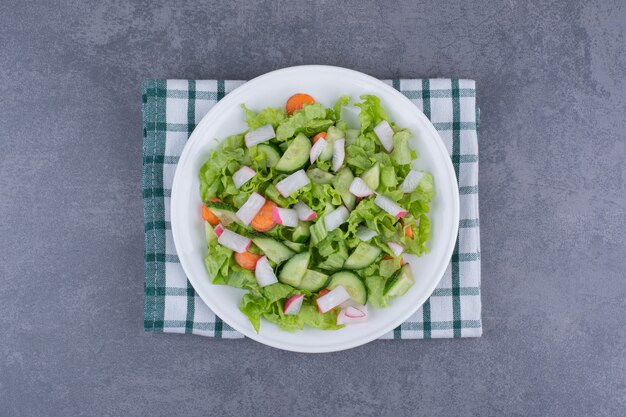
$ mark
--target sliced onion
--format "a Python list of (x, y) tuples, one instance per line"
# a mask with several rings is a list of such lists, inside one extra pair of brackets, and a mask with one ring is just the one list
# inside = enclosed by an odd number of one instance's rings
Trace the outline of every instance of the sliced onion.
[(399, 244), (395, 242), (387, 242), (388, 247), (389, 247), (396, 257), (400, 256), (404, 251), (404, 247)]
[(264, 256), (259, 258), (256, 264), (255, 271), (255, 277), (258, 283), (261, 288), (278, 282), (277, 278), (272, 267), (269, 262), (268, 257)]
[(251, 244), (251, 240), (248, 238), (231, 231), (227, 229), (223, 229), (222, 233), (218, 236), (218, 243), (238, 253), (242, 253), (246, 252), (249, 248)]
[(290, 175), (282, 180), (276, 184), (276, 188), (282, 196), (286, 198), (298, 190), (304, 187), (310, 183), (310, 180), (303, 169), (301, 169)]
[(362, 179), (358, 177), (355, 177), (350, 185), (349, 190), (352, 194), (358, 197), (366, 197), (374, 193)]
[(374, 131), (376, 135), (380, 141), (382, 145), (387, 152), (391, 152), (394, 146), (393, 139), (394, 131), (386, 120), (381, 121), (375, 128), (374, 126)]
[(317, 217), (317, 213), (313, 211), (310, 207), (303, 202), (301, 201), (300, 201), (295, 204), (293, 208), (296, 210), (299, 220), (304, 221), (309, 221), (314, 219)]
[(291, 297), (285, 302), (284, 309), (284, 315), (296, 315), (298, 314), (303, 303), (304, 298), (304, 294), (298, 294)]
[(370, 229), (364, 226), (359, 226), (356, 231), (355, 233), (358, 238), (363, 241), (368, 241), (372, 239), (374, 237), (378, 235), (379, 234), (375, 231)]
[(254, 192), (235, 214), (241, 221), (244, 225), (249, 225), (250, 223), (262, 208), (266, 201), (266, 199), (258, 193)]
[(325, 139), (321, 138), (315, 142), (311, 148), (310, 153), (310, 163), (313, 164), (322, 153), (326, 147), (327, 147), (328, 143)]
[(346, 324), (355, 324), (364, 323), (368, 321), (368, 311), (366, 306), (358, 305), (345, 307), (341, 310), (337, 318), (337, 325)]
[(338, 139), (333, 142), (333, 146), (332, 167), (333, 171), (338, 171), (344, 163), (345, 155), (345, 139)]
[(325, 313), (331, 310), (342, 303), (348, 300), (350, 297), (348, 293), (343, 286), (340, 285), (335, 288), (323, 296), (317, 299), (317, 305), (320, 312)]
[(244, 166), (234, 173), (232, 177), (235, 185), (238, 189), (250, 180), (256, 175), (256, 171), (251, 168), (247, 166)]
[(280, 208), (276, 206), (272, 206), (272, 220), (280, 225), (291, 227), (296, 227), (298, 223), (298, 215), (295, 209)]
[(389, 198), (382, 195), (378, 194), (375, 200), (375, 204), (388, 213), (393, 216), (398, 218), (402, 218), (406, 216), (408, 212)]
[(275, 137), (275, 132), (272, 124), (267, 124), (249, 132), (245, 136), (245, 143), (248, 148), (267, 141)]
[(345, 206), (339, 206), (338, 208), (329, 213), (324, 216), (324, 221), (326, 229), (329, 232), (336, 229), (348, 220), (349, 216), (349, 212)]
[(400, 186), (399, 189), (405, 193), (410, 193), (415, 190), (421, 181), (424, 177), (424, 173), (420, 171), (410, 170)]

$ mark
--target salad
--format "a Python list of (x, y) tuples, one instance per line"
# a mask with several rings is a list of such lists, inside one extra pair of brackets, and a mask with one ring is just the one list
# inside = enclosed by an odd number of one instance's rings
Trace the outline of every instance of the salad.
[(377, 96), (365, 95), (353, 105), (349, 96), (341, 96), (332, 108), (326, 108), (307, 94), (296, 94), (287, 101), (285, 108), (267, 108), (257, 113), (243, 106), (248, 130), (225, 139), (200, 169), (200, 193), (203, 203), (202, 216), (205, 221), (208, 249), (204, 264), (214, 284), (228, 285), (247, 290), (239, 306), (258, 333), (262, 317), (288, 331), (302, 329), (305, 325), (321, 329), (339, 329), (346, 325), (368, 322), (368, 306), (382, 308), (407, 292), (414, 283), (414, 271), (402, 258), (403, 253), (425, 254), (430, 231), (429, 207), (434, 191), (432, 175), (414, 167), (417, 154), (409, 145), (410, 132), (391, 123)]

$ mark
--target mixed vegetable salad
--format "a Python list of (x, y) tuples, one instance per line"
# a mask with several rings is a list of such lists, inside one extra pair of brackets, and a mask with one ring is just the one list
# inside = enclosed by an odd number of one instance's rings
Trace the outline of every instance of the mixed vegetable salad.
[(414, 275), (409, 264), (402, 261), (403, 252), (421, 255), (427, 251), (426, 243), (430, 235), (429, 207), (434, 191), (432, 175), (413, 167), (417, 154), (409, 145), (410, 132), (390, 122), (378, 98), (371, 95), (361, 96), (361, 101), (351, 105), (351, 97), (341, 96), (332, 109), (326, 108), (307, 94), (296, 94), (287, 101), (286, 108), (267, 108), (257, 113), (242, 105), (249, 129), (243, 133), (229, 137), (214, 151), (199, 173), (208, 248), (205, 265), (214, 283), (228, 285), (248, 290), (241, 300), (240, 308), (258, 332), (261, 317), (291, 332), (307, 325), (321, 329), (337, 329), (349, 324), (366, 322), (368, 318), (367, 304), (377, 308), (385, 307), (395, 297), (404, 295), (414, 283)]

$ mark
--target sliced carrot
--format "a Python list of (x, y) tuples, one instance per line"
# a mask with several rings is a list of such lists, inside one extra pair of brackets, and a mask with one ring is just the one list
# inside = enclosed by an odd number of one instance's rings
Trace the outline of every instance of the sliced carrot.
[[(202, 218), (213, 226), (214, 226), (220, 223), (220, 219), (213, 213), (210, 210), (206, 205), (202, 205)], [(215, 198), (210, 198), (209, 201), (214, 202), (222, 201), (218, 198), (213, 197)]]
[(249, 270), (255, 270), (256, 264), (258, 260), (263, 256), (255, 254), (249, 252), (239, 253), (235, 252), (234, 257), (235, 261), (242, 267)]
[[(382, 259), (384, 260), (388, 260), (395, 259), (388, 255), (384, 255)], [(404, 263), (403, 259), (401, 257), (400, 259), (400, 265), (402, 266)]]
[(250, 224), (255, 230), (259, 231), (264, 232), (269, 230), (276, 225), (276, 224), (272, 218), (272, 208), (277, 205), (273, 202), (268, 200), (263, 206), (256, 216), (253, 219)]
[(327, 132), (321, 132), (319, 133), (313, 137), (312, 142), (313, 144), (317, 143), (315, 142), (321, 138), (326, 138), (327, 134)]
[(409, 227), (405, 229), (405, 234), (408, 238), (413, 239), (414, 237), (414, 235), (412, 227)]
[(297, 93), (292, 96), (287, 100), (286, 105), (286, 110), (289, 115), (298, 110), (302, 109), (305, 104), (311, 104), (316, 102), (313, 97), (307, 94)]

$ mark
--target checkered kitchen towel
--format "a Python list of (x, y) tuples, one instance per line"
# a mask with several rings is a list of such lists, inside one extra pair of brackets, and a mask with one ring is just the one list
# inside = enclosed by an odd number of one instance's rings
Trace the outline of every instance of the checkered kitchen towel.
[[(243, 337), (214, 314), (195, 293), (185, 276), (176, 254), (171, 233), (169, 213), (170, 195), (175, 168), (186, 141), (196, 125), (215, 103), (244, 82), (217, 80), (148, 80), (143, 83), (142, 102), (144, 127), (143, 132), (143, 191), (145, 238), (145, 292), (144, 325), (146, 331), (184, 333), (190, 333), (223, 338), (236, 338)], [(475, 82), (470, 80), (444, 79), (398, 79), (385, 81), (407, 96), (432, 122), (444, 141), (451, 156), (459, 183), (461, 213), (459, 235), (452, 259), (440, 283), (428, 301), (407, 321), (383, 338), (393, 339), (477, 337), (482, 334), (480, 289), (480, 260), (478, 194), (478, 112), (475, 101)]]

